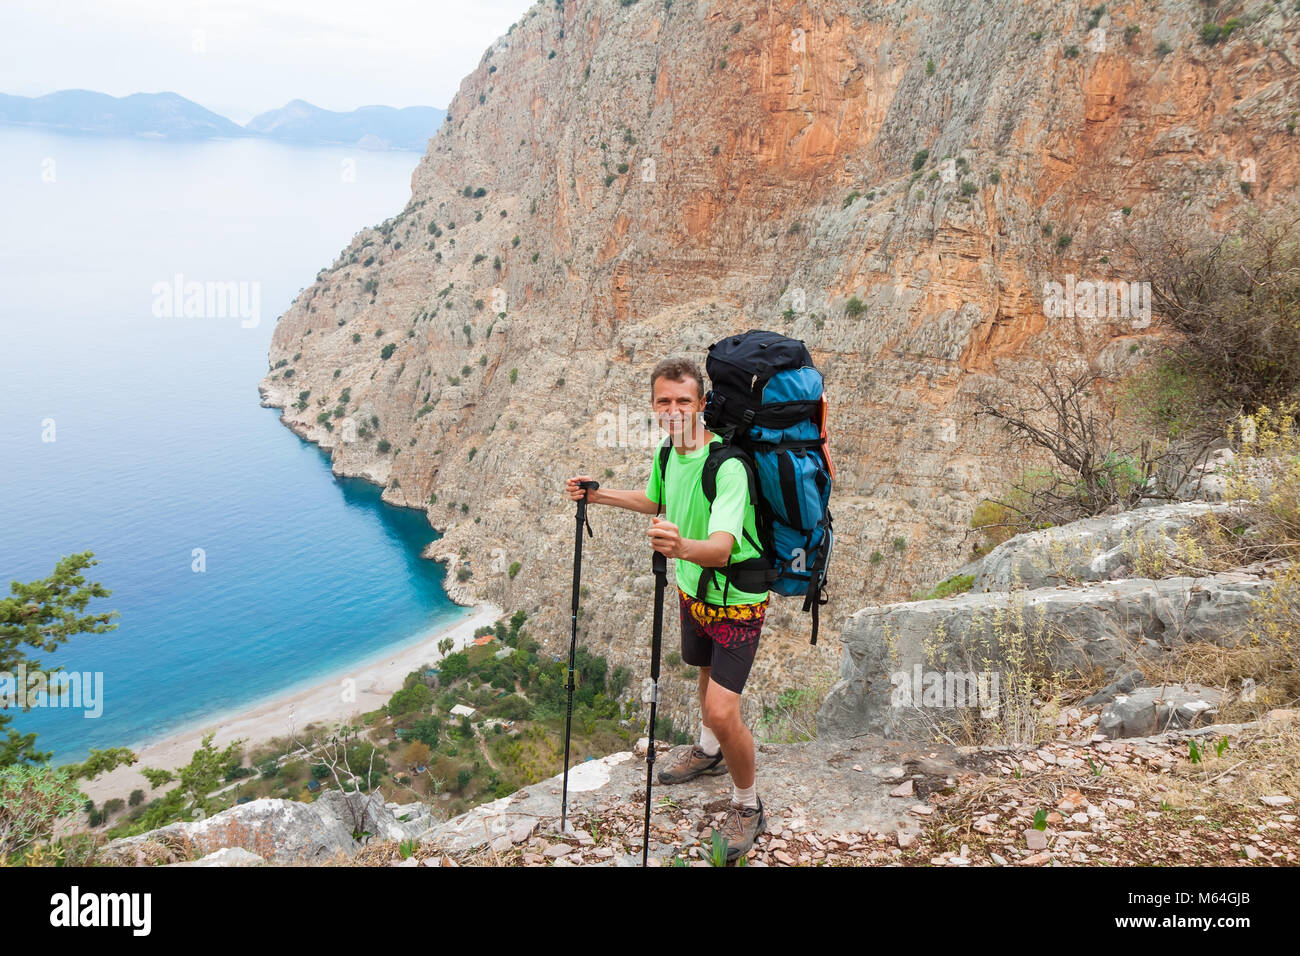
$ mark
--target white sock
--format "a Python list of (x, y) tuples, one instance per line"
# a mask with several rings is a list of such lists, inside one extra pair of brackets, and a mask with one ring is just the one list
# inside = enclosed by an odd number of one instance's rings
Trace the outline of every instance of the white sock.
[(747, 788), (740, 788), (733, 783), (733, 803), (743, 806), (757, 809), (759, 804), (756, 793), (756, 780), (755, 783)]
[(701, 725), (701, 731), (699, 745), (704, 752), (710, 756), (714, 756), (720, 751), (720, 744), (711, 730), (707, 726)]

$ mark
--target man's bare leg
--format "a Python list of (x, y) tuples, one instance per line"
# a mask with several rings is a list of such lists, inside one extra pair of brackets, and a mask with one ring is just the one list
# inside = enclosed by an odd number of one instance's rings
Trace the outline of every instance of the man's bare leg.
[(755, 785), (755, 750), (752, 735), (740, 716), (740, 695), (709, 679), (706, 674), (707, 668), (701, 668), (701, 690), (703, 721), (719, 741), (727, 767), (737, 788), (744, 790)]
[(710, 680), (711, 666), (702, 666), (699, 668), (698, 683), (698, 692), (701, 716), (701, 721), (704, 727), (713, 730), (708, 721), (708, 716), (706, 708), (706, 700), (708, 687)]

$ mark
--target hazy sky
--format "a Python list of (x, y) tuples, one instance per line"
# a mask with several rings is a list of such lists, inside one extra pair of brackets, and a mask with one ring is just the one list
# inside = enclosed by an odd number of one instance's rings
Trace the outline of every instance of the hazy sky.
[(367, 104), (447, 106), (463, 76), (475, 68), (487, 46), (534, 4), (533, 0), (223, 0), (0, 0), (0, 93), (37, 96), (68, 88), (90, 89), (118, 96), (136, 92), (175, 92), (242, 124), (253, 116), (299, 97), (325, 109), (350, 110)]

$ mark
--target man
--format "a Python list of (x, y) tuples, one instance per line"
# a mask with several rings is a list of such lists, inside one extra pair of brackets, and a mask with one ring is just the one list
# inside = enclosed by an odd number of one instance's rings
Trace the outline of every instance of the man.
[[(763, 806), (756, 793), (754, 741), (740, 714), (740, 698), (755, 657), (769, 594), (742, 591), (710, 570), (758, 556), (754, 508), (743, 464), (729, 459), (718, 468), (716, 496), (711, 508), (701, 486), (701, 473), (714, 435), (703, 426), (704, 384), (698, 365), (686, 359), (672, 358), (660, 362), (651, 373), (652, 408), (674, 446), (664, 475), (659, 474), (659, 450), (656, 446), (646, 492), (599, 489), (589, 492), (587, 500), (656, 516), (647, 532), (651, 548), (674, 560), (680, 611), (683, 662), (699, 668), (699, 694), (702, 722), (699, 741), (658, 774), (660, 784), (681, 783), (703, 774), (716, 775), (729, 771), (733, 782), (732, 804), (721, 831), (727, 840), (729, 862), (746, 853), (765, 826)], [(568, 479), (565, 491), (573, 501), (583, 498), (578, 482), (592, 480), (584, 474)], [(701, 574), (713, 574), (703, 601), (696, 599)], [(665, 518), (656, 517), (662, 500)]]

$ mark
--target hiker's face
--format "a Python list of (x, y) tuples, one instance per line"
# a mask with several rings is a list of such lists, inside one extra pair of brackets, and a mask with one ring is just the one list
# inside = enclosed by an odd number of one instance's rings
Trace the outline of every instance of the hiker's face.
[(705, 400), (699, 395), (697, 382), (689, 377), (676, 381), (661, 377), (654, 382), (652, 405), (661, 427), (671, 435), (675, 442), (682, 437), (690, 438), (701, 428), (700, 414), (703, 410)]

